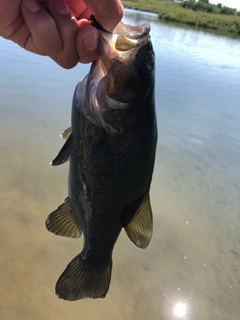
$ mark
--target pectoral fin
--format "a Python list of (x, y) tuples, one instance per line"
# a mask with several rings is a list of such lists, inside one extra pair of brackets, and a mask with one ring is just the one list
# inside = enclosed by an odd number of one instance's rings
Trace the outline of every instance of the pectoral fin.
[(62, 164), (69, 160), (71, 150), (72, 146), (73, 139), (72, 138), (72, 134), (70, 134), (70, 135), (60, 151), (59, 152), (58, 154), (50, 164), (52, 166), (57, 166)]
[(61, 205), (54, 211), (48, 216), (45, 223), (47, 230), (57, 235), (76, 238), (81, 236), (82, 232), (77, 225), (70, 211), (69, 199), (67, 197), (62, 205)]
[(143, 198), (135, 213), (131, 219), (124, 227), (127, 234), (131, 241), (137, 246), (141, 248), (145, 248), (148, 246), (152, 236), (153, 223), (152, 216), (152, 211), (151, 207), (149, 194), (146, 194)]
[(72, 132), (72, 128), (70, 127), (65, 130), (60, 134), (61, 138), (66, 139), (68, 139)]

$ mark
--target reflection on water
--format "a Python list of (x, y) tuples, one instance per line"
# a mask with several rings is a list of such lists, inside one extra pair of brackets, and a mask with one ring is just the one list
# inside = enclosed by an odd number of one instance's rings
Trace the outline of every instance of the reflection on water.
[(0, 314), (2, 320), (15, 319), (62, 319), (83, 318), (100, 320), (105, 319), (172, 320), (176, 319), (213, 320), (239, 319), (240, 281), (240, 221), (239, 217), (240, 199), (240, 89), (240, 44), (239, 40), (178, 28), (160, 23), (154, 16), (132, 14), (128, 12), (124, 21), (134, 24), (150, 19), (157, 62), (156, 93), (159, 131), (158, 151), (151, 195), (154, 213), (154, 235), (148, 250), (137, 249), (122, 232), (114, 250), (111, 288), (105, 300), (86, 300), (72, 303), (59, 300), (54, 294), (55, 282), (69, 261), (81, 250), (82, 241), (58, 237), (46, 232), (44, 222), (46, 216), (61, 203), (67, 193), (67, 165), (55, 169), (48, 165), (63, 144), (58, 134), (69, 126), (72, 96), (75, 85), (86, 73), (89, 67), (80, 65), (72, 71), (63, 70), (48, 59), (25, 52), (11, 43), (0, 39), (0, 116), (1, 150), (0, 157), (1, 173), (0, 188), (1, 210), (0, 239), (1, 243), (0, 268)]
[(177, 303), (174, 307), (173, 314), (178, 317), (181, 318), (185, 316), (187, 312), (187, 305), (182, 303)]

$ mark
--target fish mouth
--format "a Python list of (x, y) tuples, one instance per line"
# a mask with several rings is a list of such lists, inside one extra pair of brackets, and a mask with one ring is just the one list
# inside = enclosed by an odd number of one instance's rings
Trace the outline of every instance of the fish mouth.
[(149, 33), (151, 29), (149, 24), (145, 23), (137, 26), (133, 26), (121, 23), (119, 23), (113, 31), (113, 34), (120, 34), (130, 39), (136, 40), (144, 37), (149, 34)]
[(138, 39), (143, 37), (149, 33), (151, 29), (149, 24), (145, 23), (137, 26), (133, 26), (125, 24), (124, 24), (121, 22), (117, 25), (113, 31), (114, 32), (110, 32), (102, 27), (98, 22), (95, 17), (95, 15), (96, 14), (92, 13), (90, 19), (92, 25), (98, 29), (98, 30), (108, 34), (121, 34), (128, 37), (129, 38), (134, 39)]
[[(110, 51), (106, 52), (106, 47), (107, 49), (106, 42), (107, 42), (111, 49), (120, 52), (124, 52), (129, 51), (132, 49), (140, 47), (144, 45), (148, 42), (149, 38), (149, 34), (151, 29), (149, 24), (145, 23), (137, 26), (133, 26), (125, 24), (121, 22), (116, 26), (112, 33), (102, 27), (97, 21), (94, 14), (93, 12), (90, 19), (93, 26), (97, 28), (100, 32), (100, 43), (103, 42), (105, 46), (100, 46), (100, 53), (109, 55)], [(101, 38), (104, 38), (106, 41), (101, 41)]]
[(149, 40), (149, 36), (150, 28), (149, 24), (145, 23), (138, 26), (133, 26), (122, 24), (124, 23), (119, 23), (115, 29), (113, 31), (111, 38), (108, 35), (108, 40), (111, 47), (111, 48), (116, 50), (119, 54), (122, 52), (127, 52), (133, 49), (141, 47), (145, 45)]

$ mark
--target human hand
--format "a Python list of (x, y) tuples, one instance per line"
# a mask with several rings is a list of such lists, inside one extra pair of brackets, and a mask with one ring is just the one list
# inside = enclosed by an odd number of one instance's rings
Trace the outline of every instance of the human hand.
[(97, 20), (105, 29), (112, 31), (122, 18), (123, 12), (123, 7), (120, 0), (0, 0), (0, 36), (13, 41), (27, 50), (42, 55), (49, 56), (62, 67), (67, 68), (73, 68), (79, 61), (83, 63), (94, 61), (98, 56), (98, 30), (90, 24), (89, 17), (93, 11)]

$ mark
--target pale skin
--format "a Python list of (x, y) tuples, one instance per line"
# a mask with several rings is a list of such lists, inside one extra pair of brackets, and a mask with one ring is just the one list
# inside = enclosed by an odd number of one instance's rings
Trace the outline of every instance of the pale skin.
[(0, 0), (0, 36), (13, 41), (25, 49), (34, 53), (51, 57), (57, 63), (64, 68), (68, 69), (73, 67), (79, 62), (85, 63), (93, 61), (98, 58), (98, 30), (90, 24), (89, 17), (93, 11), (97, 21), (107, 30), (112, 31), (122, 18), (123, 14), (123, 7), (120, 0), (36, 0)]

